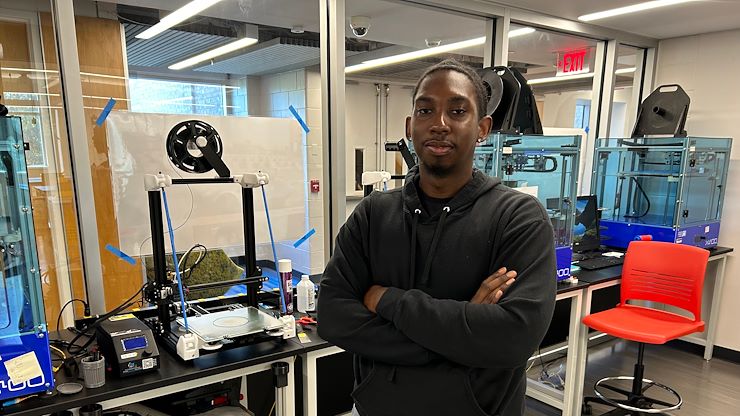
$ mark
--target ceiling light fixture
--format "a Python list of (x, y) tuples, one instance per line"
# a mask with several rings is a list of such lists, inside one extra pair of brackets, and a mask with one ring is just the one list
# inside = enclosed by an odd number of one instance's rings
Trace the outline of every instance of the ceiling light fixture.
[(223, 0), (194, 0), (172, 12), (160, 20), (160, 22), (140, 33), (136, 35), (136, 38), (145, 39), (149, 39), (180, 23)]
[(246, 37), (219, 47), (189, 58), (169, 66), (168, 68), (172, 70), (178, 70), (190, 67), (202, 62), (207, 61), (216, 57), (253, 45), (257, 43), (257, 39)]
[(636, 71), (636, 67), (631, 67), (627, 68), (618, 69), (614, 72), (617, 74), (622, 74), (633, 73)]
[(578, 20), (586, 22), (632, 13), (648, 10), (656, 8), (669, 6), (683, 3), (692, 2), (698, 0), (655, 0), (636, 4), (584, 15), (578, 17)]
[(584, 73), (582, 74), (571, 75), (563, 76), (558, 76), (538, 78), (533, 79), (526, 82), (530, 85), (544, 84), (546, 83), (561, 82), (594, 77), (594, 73)]
[(516, 29), (509, 31), (508, 36), (508, 38), (512, 38), (529, 34), (533, 33), (537, 30), (531, 27), (524, 27), (522, 28)]
[[(374, 68), (423, 58), (453, 51), (467, 48), (484, 44), (486, 40), (485, 36), (444, 45), (432, 47), (411, 52), (365, 61), (360, 64), (350, 66), (345, 68), (345, 73), (352, 73)], [(509, 32), (509, 38), (525, 35), (535, 32), (535, 28), (525, 27), (524, 28), (513, 30)]]
[[(549, 83), (570, 81), (574, 80), (590, 78), (594, 78), (594, 74), (594, 72), (586, 73), (573, 75), (559, 76), (537, 78), (526, 81), (530, 85), (544, 84)], [(623, 74), (632, 73), (636, 71), (636, 67), (632, 67), (628, 68), (624, 68), (616, 70), (614, 74)]]

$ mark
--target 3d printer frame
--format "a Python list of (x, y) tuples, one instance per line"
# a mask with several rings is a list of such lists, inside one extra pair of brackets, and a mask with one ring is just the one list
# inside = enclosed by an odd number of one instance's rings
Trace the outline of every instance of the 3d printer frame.
[[(144, 292), (145, 299), (156, 306), (157, 316), (143, 319), (168, 350), (177, 356), (177, 345), (179, 334), (173, 331), (173, 315), (182, 313), (179, 304), (174, 299), (177, 283), (168, 279), (166, 258), (164, 224), (162, 212), (162, 201), (161, 188), (171, 185), (238, 184), (242, 185), (242, 203), (245, 256), (245, 279), (240, 279), (208, 283), (189, 286), (190, 290), (205, 289), (235, 285), (247, 285), (246, 305), (257, 308), (260, 300), (258, 294), (263, 282), (267, 280), (256, 263), (256, 253), (253, 188), (258, 186), (259, 178), (254, 175), (267, 175), (259, 173), (231, 177), (171, 179), (163, 175), (149, 175), (151, 183), (147, 185), (152, 242), (154, 273), (155, 280)], [(231, 340), (225, 347), (230, 348), (273, 340), (282, 339), (262, 332)], [(251, 181), (244, 178), (251, 177)]]

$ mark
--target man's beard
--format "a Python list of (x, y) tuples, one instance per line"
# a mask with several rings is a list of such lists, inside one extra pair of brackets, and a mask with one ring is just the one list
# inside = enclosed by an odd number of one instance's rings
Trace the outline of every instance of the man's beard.
[(454, 170), (452, 166), (444, 166), (440, 165), (428, 164), (421, 162), (422, 165), (426, 171), (426, 172), (435, 177), (440, 178), (444, 178), (450, 176)]

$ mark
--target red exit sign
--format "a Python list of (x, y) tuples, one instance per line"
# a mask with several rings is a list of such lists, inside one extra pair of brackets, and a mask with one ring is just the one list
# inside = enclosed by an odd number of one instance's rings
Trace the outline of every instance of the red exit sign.
[(566, 52), (559, 54), (558, 61), (557, 76), (584, 73), (589, 72), (589, 49), (584, 49), (582, 50), (578, 50)]

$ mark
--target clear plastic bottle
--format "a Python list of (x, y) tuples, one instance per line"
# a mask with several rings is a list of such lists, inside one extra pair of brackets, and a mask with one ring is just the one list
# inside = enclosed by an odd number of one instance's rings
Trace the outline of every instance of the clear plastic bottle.
[(313, 282), (308, 278), (310, 276), (303, 274), (301, 280), (297, 285), (297, 310), (302, 313), (315, 310), (315, 290)]

